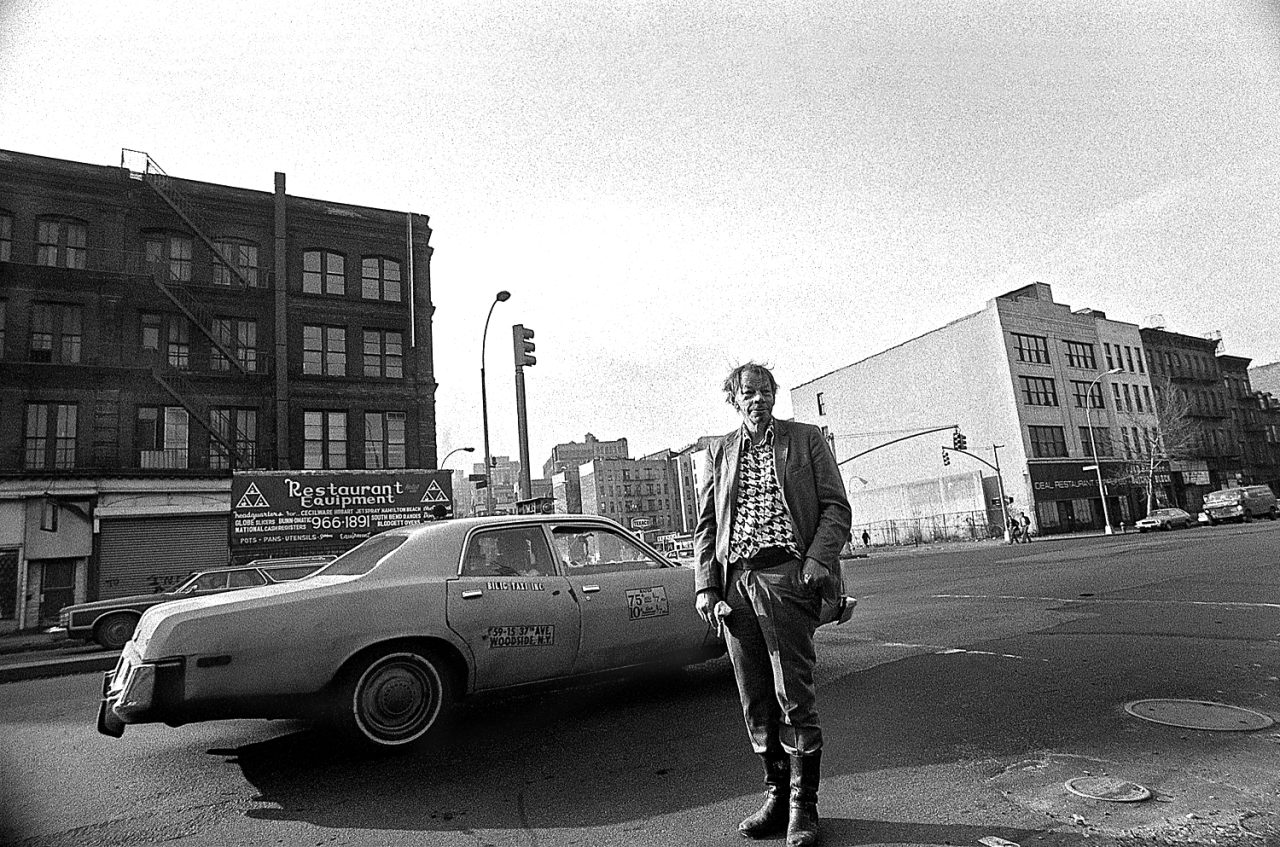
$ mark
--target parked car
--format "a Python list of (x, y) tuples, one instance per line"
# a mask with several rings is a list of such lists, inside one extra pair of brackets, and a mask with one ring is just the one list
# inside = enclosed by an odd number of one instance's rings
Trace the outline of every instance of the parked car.
[(130, 639), (143, 612), (155, 606), (194, 596), (204, 596), (271, 584), (293, 581), (310, 576), (336, 557), (332, 556), (306, 556), (254, 561), (244, 566), (205, 570), (195, 573), (175, 588), (164, 592), (107, 599), (65, 606), (60, 612), (58, 635), (75, 640), (92, 640), (109, 650), (121, 649)]
[(693, 664), (724, 653), (724, 642), (695, 612), (694, 570), (671, 562), (608, 518), (576, 515), (529, 515), (459, 519), (399, 528), (372, 537), (305, 581), (170, 603), (148, 610), (114, 670), (106, 675), (97, 728), (119, 738), (126, 724), (162, 722), (172, 726), (212, 719), (300, 717), (326, 721), (359, 743), (380, 750), (401, 748), (436, 732), (456, 701), (468, 694), (645, 666)]
[(1179, 508), (1165, 508), (1154, 510), (1134, 523), (1139, 532), (1145, 532), (1149, 530), (1170, 530), (1178, 528), (1186, 528), (1191, 526), (1193, 519), (1189, 513)]
[(1210, 524), (1228, 520), (1248, 522), (1255, 518), (1266, 517), (1275, 521), (1280, 515), (1280, 508), (1277, 504), (1277, 497), (1267, 485), (1250, 485), (1222, 489), (1208, 493), (1204, 499), (1204, 512)]

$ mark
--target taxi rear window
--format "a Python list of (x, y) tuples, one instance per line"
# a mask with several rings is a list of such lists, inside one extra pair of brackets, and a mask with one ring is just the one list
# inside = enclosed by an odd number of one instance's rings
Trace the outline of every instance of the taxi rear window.
[(339, 557), (322, 570), (319, 574), (328, 576), (339, 575), (361, 575), (369, 572), (387, 555), (402, 545), (407, 538), (399, 535), (373, 537)]

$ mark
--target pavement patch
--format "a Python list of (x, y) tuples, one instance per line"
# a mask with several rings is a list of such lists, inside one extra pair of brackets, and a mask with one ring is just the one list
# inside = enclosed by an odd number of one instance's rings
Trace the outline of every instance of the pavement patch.
[(1132, 716), (1155, 723), (1181, 728), (1215, 731), (1252, 731), (1267, 728), (1276, 722), (1268, 715), (1241, 707), (1209, 701), (1177, 699), (1147, 699), (1125, 703), (1125, 711)]
[(1153, 794), (1146, 787), (1129, 781), (1109, 776), (1083, 776), (1067, 780), (1064, 784), (1068, 791), (1084, 798), (1112, 802), (1139, 802), (1150, 798)]

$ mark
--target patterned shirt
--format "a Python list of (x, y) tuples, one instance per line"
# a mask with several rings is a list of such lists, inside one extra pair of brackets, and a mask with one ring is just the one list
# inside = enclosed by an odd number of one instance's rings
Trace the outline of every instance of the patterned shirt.
[(790, 520), (785, 509), (775, 469), (774, 448), (774, 425), (770, 423), (760, 444), (752, 445), (749, 434), (743, 430), (735, 508), (730, 541), (730, 561), (750, 558), (765, 548), (772, 547), (785, 548), (801, 558)]

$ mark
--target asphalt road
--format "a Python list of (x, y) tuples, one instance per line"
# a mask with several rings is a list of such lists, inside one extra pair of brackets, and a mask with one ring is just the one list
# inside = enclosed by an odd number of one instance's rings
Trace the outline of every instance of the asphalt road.
[[(1169, 697), (1222, 702), (1280, 716), (1280, 522), (1154, 535), (1048, 541), (1019, 546), (965, 545), (886, 553), (854, 561), (849, 582), (862, 601), (851, 623), (820, 631), (820, 704), (827, 736), (821, 809), (827, 845), (975, 845), (989, 835), (1028, 845), (1280, 844), (1280, 725), (1247, 733), (1188, 730), (1141, 721), (1123, 711), (1129, 700)], [(742, 845), (735, 823), (759, 803), (758, 767), (746, 744), (727, 664), (722, 660), (673, 676), (609, 682), (567, 690), (488, 699), (468, 704), (452, 737), (440, 747), (384, 760), (358, 758), (334, 746), (322, 732), (295, 723), (235, 721), (181, 727), (131, 726), (120, 741), (99, 736), (93, 726), (100, 674), (16, 682), (0, 687), (0, 843), (28, 845), (236, 844), (467, 845)], [(1064, 790), (1063, 781), (1087, 774), (1116, 776), (1150, 787), (1155, 797), (1131, 805), (1087, 800)]]

